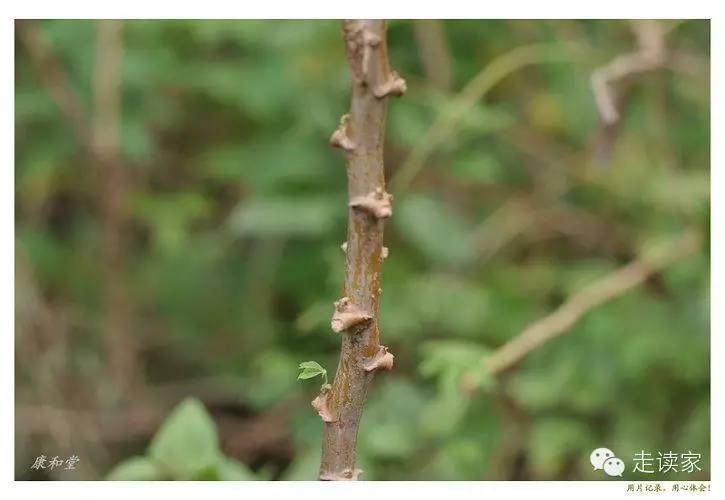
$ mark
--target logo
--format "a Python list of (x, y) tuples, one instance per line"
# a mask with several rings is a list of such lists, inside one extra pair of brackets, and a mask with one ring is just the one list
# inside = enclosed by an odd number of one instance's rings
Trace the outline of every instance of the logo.
[(605, 473), (610, 476), (617, 476), (621, 477), (625, 469), (625, 465), (623, 461), (617, 457), (615, 455), (613, 451), (607, 448), (598, 448), (590, 453), (590, 461), (594, 468), (594, 470), (604, 470)]

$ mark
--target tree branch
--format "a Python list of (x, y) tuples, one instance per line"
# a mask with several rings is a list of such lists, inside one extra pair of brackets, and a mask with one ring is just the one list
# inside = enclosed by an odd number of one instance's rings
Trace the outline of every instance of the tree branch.
[(391, 180), (391, 185), (398, 195), (410, 186), (414, 179), (423, 168), (427, 159), (436, 149), (453, 135), (457, 127), (468, 111), (492, 89), (506, 77), (520, 69), (535, 64), (561, 62), (569, 61), (579, 48), (575, 46), (548, 44), (535, 44), (518, 47), (494, 59), (477, 74), (454, 98), (449, 105), (440, 110), (425, 135), (417, 142)]
[[(568, 332), (585, 313), (619, 296), (644, 282), (655, 273), (696, 251), (701, 246), (701, 238), (694, 230), (690, 230), (677, 239), (652, 250), (640, 258), (591, 284), (570, 298), (555, 311), (529, 325), (523, 332), (500, 347), (484, 360), (490, 374), (497, 375), (518, 363), (529, 354), (549, 341)], [(463, 383), (464, 387), (470, 386), (470, 380), (464, 378)]]
[(453, 65), (448, 42), (443, 21), (430, 19), (413, 20), (413, 32), (417, 42), (420, 59), (427, 78), (435, 89), (445, 92), (450, 92), (453, 81)]
[(100, 20), (97, 26), (96, 58), (94, 72), (94, 114), (92, 118), (91, 144), (92, 156), (98, 170), (97, 174), (101, 185), (99, 201), (103, 219), (103, 260), (105, 276), (106, 337), (111, 377), (117, 390), (123, 393), (136, 377), (135, 346), (129, 334), (132, 330), (128, 324), (128, 303), (124, 280), (123, 234), (125, 225), (124, 206), (126, 195), (126, 176), (121, 160), (119, 146), (121, 102), (121, 72), (123, 49), (122, 20)]
[(16, 28), (17, 33), (28, 53), (32, 64), (48, 92), (52, 97), (68, 124), (75, 132), (82, 147), (86, 148), (89, 144), (90, 130), (86, 109), (81, 99), (71, 86), (69, 76), (64, 72), (52, 45), (46, 37), (36, 21), (16, 21)]
[(94, 102), (91, 116), (74, 89), (51, 44), (36, 21), (18, 21), (17, 31), (44, 86), (56, 103), (69, 126), (73, 129), (100, 186), (98, 200), (103, 226), (103, 262), (105, 278), (105, 326), (110, 373), (116, 387), (122, 393), (130, 386), (137, 373), (135, 366), (135, 345), (128, 335), (128, 298), (124, 285), (123, 257), (124, 207), (126, 195), (126, 177), (119, 149), (121, 101), (121, 69), (123, 53), (122, 20), (102, 20), (97, 22), (97, 40), (93, 80)]
[(592, 74), (591, 81), (593, 91), (600, 116), (605, 126), (613, 126), (620, 120), (620, 112), (617, 105), (617, 99), (613, 87), (615, 83), (636, 75), (662, 67), (666, 63), (667, 55), (665, 43), (666, 30), (658, 21), (650, 20), (637, 20), (632, 22), (632, 28), (637, 38), (638, 48), (635, 52), (621, 55), (615, 58), (608, 64), (598, 69)]
[(336, 302), (331, 328), (342, 335), (341, 355), (332, 389), (322, 391), (313, 403), (325, 423), (320, 474), (321, 480), (356, 480), (361, 471), (355, 467), (357, 434), (367, 393), (376, 371), (392, 369), (393, 355), (380, 345), (378, 323), (381, 266), (384, 258), (383, 241), (384, 220), (392, 215), (391, 196), (385, 192), (383, 149), (388, 95), (402, 95), (406, 89), (405, 81), (389, 68), (386, 37), (386, 22), (382, 20), (352, 20), (344, 22), (343, 31), (352, 79), (352, 97), (350, 114), (345, 116), (329, 141), (346, 152), (349, 200), (347, 241), (345, 246), (346, 266), (344, 297)]

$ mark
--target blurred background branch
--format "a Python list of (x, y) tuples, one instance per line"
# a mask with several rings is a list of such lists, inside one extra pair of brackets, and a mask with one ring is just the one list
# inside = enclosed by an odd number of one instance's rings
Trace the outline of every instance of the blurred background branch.
[(421, 62), (427, 79), (435, 89), (445, 92), (450, 92), (453, 84), (453, 63), (444, 24), (441, 20), (426, 19), (413, 21), (413, 28)]
[(39, 22), (35, 21), (18, 21), (16, 27), (18, 36), (25, 46), (34, 68), (49, 93), (62, 113), (68, 124), (76, 133), (79, 143), (83, 146), (87, 145), (89, 141), (90, 127), (88, 121), (88, 114), (82, 101), (71, 85), (70, 81), (55, 53), (52, 44), (45, 36)]
[(135, 359), (135, 345), (132, 326), (130, 322), (129, 299), (123, 277), (126, 216), (127, 183), (119, 147), (121, 129), (120, 125), (122, 97), (123, 22), (118, 20), (103, 20), (98, 22), (94, 75), (94, 113), (92, 127), (92, 148), (100, 182), (99, 199), (103, 216), (103, 253), (105, 280), (105, 323), (109, 368), (112, 387), (121, 396), (137, 379), (140, 369)]
[(497, 349), (484, 360), (487, 369), (493, 376), (513, 367), (533, 351), (555, 338), (568, 332), (581, 317), (593, 308), (597, 307), (641, 284), (655, 273), (698, 250), (701, 238), (694, 231), (689, 231), (681, 237), (649, 252), (647, 255), (592, 283), (571, 297), (552, 313), (526, 327), (522, 332)]
[(573, 55), (571, 48), (564, 47), (560, 44), (535, 44), (527, 46), (518, 47), (492, 60), (442, 109), (429, 129), (413, 149), (397, 171), (391, 182), (395, 192), (400, 194), (405, 191), (422, 168), (428, 156), (442, 143), (450, 139), (455, 130), (457, 124), (474, 105), (479, 101), (497, 84), (510, 74), (524, 67), (534, 64), (569, 61)]

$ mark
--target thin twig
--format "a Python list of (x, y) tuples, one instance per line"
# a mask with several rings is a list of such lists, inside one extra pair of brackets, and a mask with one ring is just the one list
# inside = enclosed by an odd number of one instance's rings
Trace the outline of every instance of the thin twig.
[(352, 80), (352, 97), (350, 114), (344, 117), (329, 141), (346, 152), (349, 199), (344, 297), (336, 302), (331, 328), (342, 335), (340, 360), (331, 389), (325, 388), (313, 402), (324, 423), (320, 480), (356, 480), (361, 472), (356, 466), (356, 448), (358, 429), (368, 390), (376, 371), (392, 369), (393, 355), (380, 343), (378, 325), (381, 268), (384, 257), (383, 244), (384, 220), (392, 215), (391, 196), (385, 192), (383, 149), (388, 96), (405, 93), (405, 82), (389, 68), (386, 35), (386, 22), (382, 20), (353, 20), (345, 22), (343, 30)]
[(534, 44), (516, 48), (495, 59), (480, 71), (446, 107), (440, 111), (427, 132), (417, 143), (396, 173), (391, 181), (392, 188), (398, 195), (407, 188), (423, 167), (426, 160), (435, 149), (451, 137), (460, 121), (465, 117), (466, 113), (494, 87), (507, 76), (516, 71), (529, 65), (550, 62), (562, 62), (571, 60), (574, 47), (562, 46), (562, 44)]
[(100, 201), (103, 219), (103, 240), (106, 312), (106, 330), (110, 373), (116, 389), (123, 393), (137, 376), (134, 342), (130, 334), (127, 293), (124, 284), (124, 266), (123, 235), (125, 223), (124, 208), (126, 194), (125, 177), (119, 149), (121, 101), (121, 69), (123, 53), (122, 20), (100, 20), (97, 27), (96, 61), (94, 72), (94, 112), (92, 126), (91, 148), (95, 165), (98, 170), (98, 178), (101, 182)]
[(16, 27), (17, 33), (26, 49), (32, 64), (39, 76), (42, 83), (55, 102), (69, 126), (76, 134), (81, 146), (85, 148), (89, 145), (90, 129), (87, 110), (80, 97), (71, 86), (69, 77), (63, 69), (58, 57), (49, 41), (44, 34), (37, 21), (16, 21)]
[(422, 19), (413, 21), (413, 30), (418, 46), (420, 58), (427, 78), (434, 88), (446, 92), (450, 91), (453, 80), (453, 63), (443, 21), (431, 19)]
[[(500, 347), (484, 360), (489, 373), (495, 375), (509, 369), (535, 350), (551, 340), (568, 332), (582, 316), (591, 310), (621, 295), (644, 282), (653, 274), (695, 252), (701, 246), (701, 238), (694, 230), (690, 230), (675, 240), (654, 249), (643, 256), (614, 272), (594, 282), (570, 298), (555, 311), (525, 328), (523, 332)], [(464, 386), (468, 385), (464, 379)]]
[(638, 20), (631, 23), (637, 39), (638, 49), (634, 52), (618, 56), (606, 65), (594, 71), (591, 78), (592, 87), (598, 109), (602, 120), (605, 126), (612, 126), (620, 120), (620, 111), (617, 105), (617, 98), (614, 88), (615, 84), (630, 77), (662, 67), (666, 61), (665, 33), (666, 29), (659, 22), (652, 20)]

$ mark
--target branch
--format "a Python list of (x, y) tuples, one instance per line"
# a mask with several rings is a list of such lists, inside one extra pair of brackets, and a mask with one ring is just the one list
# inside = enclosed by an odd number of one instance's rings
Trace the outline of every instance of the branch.
[[(696, 251), (701, 245), (700, 235), (693, 231), (688, 231), (679, 238), (651, 251), (642, 257), (591, 284), (570, 298), (555, 311), (525, 328), (523, 332), (506, 343), (484, 360), (490, 374), (495, 375), (501, 373), (519, 362), (529, 354), (549, 341), (568, 332), (585, 313), (621, 295), (644, 282), (655, 273)], [(470, 379), (464, 379), (463, 384), (470, 387)]]
[(452, 59), (443, 21), (430, 19), (413, 20), (413, 32), (416, 39), (420, 58), (427, 78), (436, 89), (446, 92), (450, 91), (453, 80)]
[(561, 44), (533, 44), (516, 48), (493, 60), (485, 67), (457, 94), (449, 105), (440, 110), (426, 133), (411, 151), (392, 179), (391, 184), (398, 195), (408, 187), (424, 166), (426, 160), (438, 146), (444, 143), (452, 136), (461, 120), (465, 117), (467, 112), (493, 88), (511, 73), (530, 65), (549, 62), (565, 62), (571, 60), (575, 47), (568, 47)]
[(490, 259), (517, 238), (528, 232), (530, 242), (557, 235), (562, 235), (577, 241), (587, 248), (597, 247), (599, 251), (614, 252), (629, 250), (620, 227), (603, 217), (592, 214), (578, 207), (559, 201), (541, 203), (534, 195), (521, 194), (512, 196), (502, 204), (473, 230), (472, 237), (479, 255), (476, 263), (480, 265)]
[(97, 178), (101, 181), (100, 202), (103, 219), (103, 261), (105, 276), (105, 322), (109, 369), (115, 386), (122, 394), (137, 375), (135, 359), (135, 347), (129, 333), (127, 293), (124, 284), (124, 266), (123, 235), (125, 223), (124, 208), (126, 194), (125, 175), (119, 148), (121, 101), (121, 71), (123, 52), (122, 20), (100, 20), (97, 26), (96, 58), (94, 72), (94, 111), (91, 135), (92, 158), (99, 172)]
[(347, 242), (343, 245), (346, 257), (346, 274), (343, 298), (336, 302), (331, 328), (342, 336), (341, 355), (332, 388), (323, 390), (312, 403), (324, 422), (324, 431), (320, 476), (321, 480), (356, 480), (361, 472), (355, 467), (357, 434), (368, 390), (377, 371), (392, 369), (393, 355), (380, 345), (378, 323), (381, 263), (387, 253), (383, 246), (384, 221), (392, 215), (392, 198), (385, 190), (383, 150), (388, 95), (402, 95), (406, 89), (405, 81), (389, 68), (386, 37), (386, 22), (381, 20), (351, 20), (344, 23), (343, 31), (352, 79), (352, 97), (350, 114), (344, 117), (330, 139), (331, 144), (346, 152), (349, 197)]
[(16, 21), (16, 27), (17, 33), (27, 51), (33, 66), (41, 79), (42, 83), (57, 105), (68, 124), (75, 132), (82, 147), (87, 147), (89, 143), (90, 131), (86, 109), (81, 99), (71, 86), (69, 77), (63, 70), (58, 57), (49, 41), (45, 36), (37, 21)]
[(122, 20), (102, 20), (98, 22), (95, 66), (93, 77), (94, 102), (93, 113), (91, 117), (80, 98), (70, 84), (70, 80), (60, 63), (59, 58), (36, 21), (18, 21), (17, 31), (43, 84), (56, 103), (69, 126), (73, 129), (89, 162), (95, 169), (96, 179), (101, 183), (98, 200), (103, 220), (103, 261), (105, 276), (105, 306), (108, 355), (111, 374), (117, 388), (122, 392), (136, 375), (134, 345), (129, 339), (127, 294), (123, 285), (124, 276), (122, 247), (124, 223), (123, 207), (126, 195), (125, 174), (119, 149), (121, 98), (121, 70), (123, 51)]
[(633, 21), (632, 27), (637, 38), (638, 50), (634, 52), (618, 56), (606, 65), (598, 69), (592, 74), (591, 82), (597, 106), (602, 120), (605, 126), (612, 126), (620, 120), (620, 112), (617, 106), (617, 99), (613, 88), (614, 84), (627, 78), (662, 67), (666, 63), (665, 29), (659, 22), (652, 20)]

